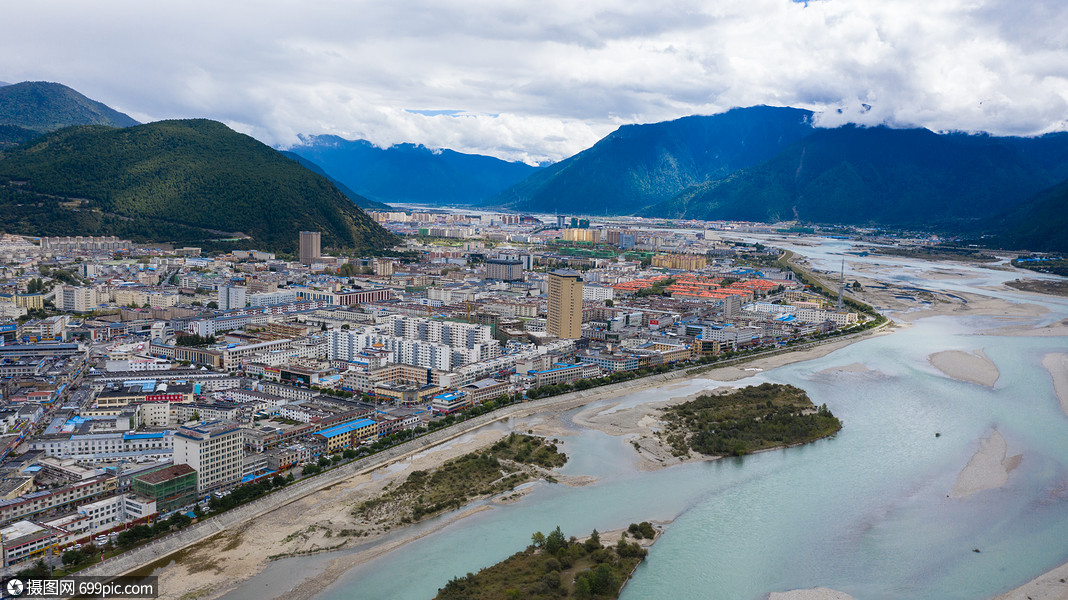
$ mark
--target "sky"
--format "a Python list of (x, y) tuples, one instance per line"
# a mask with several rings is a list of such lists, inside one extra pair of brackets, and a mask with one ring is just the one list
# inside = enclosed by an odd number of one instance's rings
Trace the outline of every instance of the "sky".
[(1027, 136), (1068, 129), (1068, 7), (1063, 0), (717, 0), (645, 2), (614, 0), (406, 0), (360, 1), (184, 0), (180, 2), (35, 0), (7, 3), (0, 29), (0, 81), (58, 81), (144, 122), (170, 118), (210, 117), (277, 147), (289, 147), (308, 135), (332, 134), (382, 145), (409, 142), (530, 162), (557, 161), (585, 149), (622, 124), (654, 122), (760, 104), (818, 110), (818, 125), (833, 126), (846, 122)]

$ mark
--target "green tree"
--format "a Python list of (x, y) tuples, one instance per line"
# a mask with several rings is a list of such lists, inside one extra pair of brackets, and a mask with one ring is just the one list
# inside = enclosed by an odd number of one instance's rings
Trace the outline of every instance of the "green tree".
[(63, 553), (62, 558), (63, 565), (69, 566), (76, 565), (84, 562), (87, 557), (83, 551), (71, 549)]
[(562, 548), (566, 547), (566, 540), (559, 526), (558, 526), (546, 537), (544, 546), (547, 552), (554, 555)]
[(211, 309), (218, 309), (219, 307), (217, 302), (215, 301), (209, 301), (206, 306)]
[(589, 537), (584, 544), (588, 552), (591, 552), (598, 549), (602, 548), (602, 543), (601, 545), (598, 531), (594, 529)]
[(535, 548), (539, 548), (543, 547), (546, 541), (545, 535), (542, 532), (538, 531), (532, 535), (532, 544)]

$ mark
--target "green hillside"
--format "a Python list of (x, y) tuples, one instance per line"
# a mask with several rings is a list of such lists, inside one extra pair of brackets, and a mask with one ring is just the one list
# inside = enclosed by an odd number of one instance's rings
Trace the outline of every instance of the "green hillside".
[(0, 124), (0, 151), (31, 140), (39, 136), (40, 133), (16, 125)]
[(762, 106), (753, 106), (710, 116), (692, 116), (661, 123), (622, 126), (589, 149), (536, 172), (492, 198), (488, 203), (527, 211), (590, 214), (632, 214), (652, 204), (666, 200), (690, 186), (725, 177), (738, 170), (769, 159), (793, 142), (811, 133), (811, 112), (799, 109)]
[(986, 239), (981, 243), (1017, 250), (1024, 249), (1037, 252), (1068, 252), (1068, 181), (1064, 181), (1056, 185), (1040, 192), (1010, 212), (991, 219), (985, 228), (994, 235), (992, 239)]
[(40, 133), (44, 133), (74, 125), (105, 125), (117, 127), (127, 127), (137, 125), (138, 121), (99, 102), (95, 101), (64, 85), (48, 82), (22, 82), (0, 87), (0, 124), (16, 126)]
[(300, 230), (322, 230), (324, 247), (365, 252), (391, 245), (396, 241), (325, 179), (254, 139), (210, 120), (180, 120), (159, 122), (121, 129), (97, 126), (70, 127), (50, 134), (0, 155), (0, 229), (31, 235), (127, 235), (137, 240), (210, 244), (221, 239), (239, 238), (234, 247), (257, 247), (265, 250), (290, 251), (296, 248)]
[(884, 127), (867, 128), (848, 126), (818, 131), (797, 142), (773, 158), (727, 177), (687, 189), (672, 199), (646, 209), (640, 214), (653, 216), (764, 221), (795, 220), (830, 223), (946, 226), (962, 230), (1023, 202), (1031, 195), (1068, 176), (1068, 134), (1057, 134), (1035, 138), (1002, 138), (984, 135), (938, 134), (922, 129), (897, 130)]

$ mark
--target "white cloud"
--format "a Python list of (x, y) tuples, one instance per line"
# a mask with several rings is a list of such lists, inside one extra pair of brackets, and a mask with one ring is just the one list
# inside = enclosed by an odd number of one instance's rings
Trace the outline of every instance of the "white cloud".
[[(1068, 127), (1068, 13), (1057, 0), (977, 3), (973, 0), (824, 0), (802, 4), (781, 0), (680, 0), (669, 4), (610, 1), (517, 3), (497, 0), (362, 2), (187, 2), (167, 5), (139, 2), (53, 0), (5, 6), (6, 32), (0, 39), (0, 78), (9, 81), (44, 79), (63, 82), (140, 120), (199, 117), (219, 119), (271, 144), (294, 144), (299, 134), (329, 133), (386, 144), (409, 142), (525, 160), (560, 159), (587, 147), (622, 123), (649, 122), (755, 104), (792, 105), (824, 111), (819, 122), (830, 126), (847, 121), (1012, 134), (1033, 134)], [(422, 114), (441, 110), (459, 111), (454, 114)]]

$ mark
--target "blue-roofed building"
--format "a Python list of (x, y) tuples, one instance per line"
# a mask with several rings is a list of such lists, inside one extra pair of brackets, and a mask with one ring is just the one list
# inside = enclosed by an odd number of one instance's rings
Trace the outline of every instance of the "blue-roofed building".
[(433, 413), (444, 414), (448, 414), (469, 407), (469, 399), (465, 393), (458, 391), (451, 391), (435, 395), (431, 399), (431, 405)]
[(378, 423), (372, 419), (363, 418), (350, 421), (324, 429), (313, 436), (325, 443), (327, 452), (335, 452), (358, 444), (363, 441), (377, 436)]

